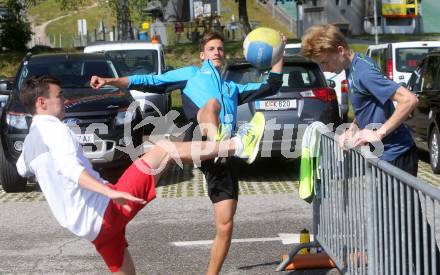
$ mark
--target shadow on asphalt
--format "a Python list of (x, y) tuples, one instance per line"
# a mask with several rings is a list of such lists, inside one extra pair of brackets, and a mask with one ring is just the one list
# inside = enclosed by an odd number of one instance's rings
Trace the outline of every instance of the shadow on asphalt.
[[(243, 181), (275, 182), (287, 180), (292, 181), (297, 181), (299, 178), (299, 160), (287, 160), (283, 158), (271, 157), (273, 158), (258, 158), (250, 166), (243, 161), (237, 161), (235, 164), (235, 168), (237, 169), (239, 180)], [(176, 165), (170, 165), (157, 186), (164, 186), (192, 180), (198, 176), (202, 176), (201, 172), (194, 169), (193, 165), (184, 165), (183, 169)], [(104, 179), (112, 183), (116, 183), (119, 178), (131, 163), (127, 163), (119, 167), (105, 168), (100, 168), (96, 169)], [(26, 192), (41, 191), (38, 184), (33, 184), (33, 183), (26, 186)]]
[(421, 160), (429, 164), (430, 162), (430, 160), (429, 153), (425, 151), (419, 149), (417, 150), (418, 154), (419, 160)]
[(271, 158), (260, 158), (250, 165), (249, 165), (242, 161), (238, 165), (238, 174), (240, 180), (251, 180), (257, 178), (258, 180), (269, 181), (280, 181), (280, 179), (287, 179), (295, 181), (299, 179), (299, 160), (287, 160), (284, 158), (279, 158), (273, 157)]
[[(239, 160), (234, 163), (234, 167), (237, 171), (238, 176), (240, 181), (276, 182), (283, 181), (297, 181), (299, 178), (299, 160), (287, 160), (283, 158), (258, 158), (253, 164), (249, 165), (244, 162)], [(176, 184), (182, 182), (194, 180), (194, 177), (203, 177), (201, 171), (191, 165), (184, 165), (183, 169), (176, 165), (172, 165), (168, 169), (157, 186), (164, 186)]]

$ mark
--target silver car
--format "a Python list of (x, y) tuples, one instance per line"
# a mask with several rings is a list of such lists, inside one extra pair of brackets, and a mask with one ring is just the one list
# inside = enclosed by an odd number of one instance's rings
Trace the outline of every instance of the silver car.
[[(347, 122), (348, 118), (349, 105), (348, 100), (348, 82), (345, 71), (343, 71), (338, 74), (330, 72), (324, 72), (324, 75), (327, 80), (332, 88), (334, 88), (337, 95), (339, 107), (340, 115), (343, 122)], [(287, 56), (291, 56), (300, 55), (301, 43), (290, 43), (285, 46), (285, 50), (284, 55)]]
[[(296, 158), (300, 156), (302, 135), (306, 127), (313, 122), (320, 121), (327, 125), (333, 122), (333, 126), (338, 126), (341, 121), (336, 93), (334, 89), (328, 86), (324, 75), (317, 64), (300, 56), (284, 58), (283, 79), (282, 87), (275, 95), (246, 103), (238, 106), (237, 126), (249, 121), (256, 111), (264, 112), (266, 120), (266, 128), (262, 142), (261, 157), (280, 156), (287, 158)], [(261, 82), (267, 79), (269, 71), (257, 69), (244, 60), (233, 60), (227, 64), (223, 72), (223, 78), (237, 83), (244, 84), (251, 82)]]

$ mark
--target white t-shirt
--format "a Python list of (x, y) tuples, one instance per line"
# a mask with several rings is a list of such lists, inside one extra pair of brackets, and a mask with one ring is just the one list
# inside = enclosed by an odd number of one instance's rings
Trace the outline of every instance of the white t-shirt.
[(56, 117), (47, 115), (35, 115), (24, 143), (23, 151), (17, 163), (18, 173), (24, 177), (35, 175), (53, 214), (59, 223), (76, 235), (91, 241), (95, 239), (100, 231), (104, 214), (109, 201), (108, 197), (81, 187), (78, 183), (79, 177), (84, 169), (92, 176), (103, 183), (107, 184), (93, 168), (89, 160), (84, 156), (82, 148), (78, 142), (74, 133)]

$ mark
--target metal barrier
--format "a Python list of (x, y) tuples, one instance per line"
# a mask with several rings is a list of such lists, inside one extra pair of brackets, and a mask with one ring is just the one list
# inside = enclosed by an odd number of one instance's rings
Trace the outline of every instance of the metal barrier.
[(313, 204), (313, 217), (315, 241), (307, 244), (300, 244), (291, 251), (286, 259), (278, 266), (277, 271), (284, 270), (295, 254), (302, 248), (320, 245), (333, 261), (342, 273), (355, 274), (440, 274), (440, 259), (438, 251), (440, 236), (439, 214), (440, 206), (440, 190), (382, 160), (373, 158), (357, 149), (346, 151), (340, 149), (333, 133), (322, 133), (321, 137), (320, 164), (320, 179), (316, 184), (316, 192)]

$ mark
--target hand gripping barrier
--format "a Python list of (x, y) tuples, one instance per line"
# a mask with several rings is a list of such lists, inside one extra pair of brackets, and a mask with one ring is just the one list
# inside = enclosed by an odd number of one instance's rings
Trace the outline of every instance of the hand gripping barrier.
[(275, 270), (279, 271), (284, 270), (296, 253), (302, 248), (320, 245), (333, 261), (339, 270), (345, 274), (430, 274), (440, 274), (439, 242), (440, 238), (440, 190), (398, 168), (367, 153), (368, 146), (343, 152), (339, 147), (334, 133), (325, 133), (321, 131), (320, 169), (320, 179), (316, 183), (316, 193), (313, 203), (313, 229), (316, 241), (306, 244), (301, 244), (295, 247)]

